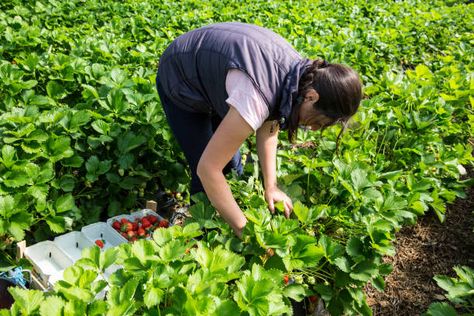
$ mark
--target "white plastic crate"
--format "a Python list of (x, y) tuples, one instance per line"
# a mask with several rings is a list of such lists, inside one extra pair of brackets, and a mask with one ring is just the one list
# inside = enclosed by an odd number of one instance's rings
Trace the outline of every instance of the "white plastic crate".
[(40, 277), (44, 281), (49, 281), (50, 284), (54, 284), (56, 280), (61, 279), (64, 269), (73, 264), (72, 260), (52, 241), (43, 241), (28, 247), (25, 250), (25, 257), (30, 261)]
[(72, 261), (75, 262), (81, 258), (82, 249), (92, 247), (94, 243), (87, 239), (82, 232), (78, 231), (72, 231), (72, 232), (58, 236), (54, 239), (54, 243), (58, 245), (59, 248), (64, 251)]
[(145, 216), (152, 215), (156, 217), (160, 220), (164, 219), (164, 218), (152, 210), (150, 209), (144, 209), (128, 214), (123, 214), (112, 217), (107, 220), (107, 224), (113, 229), (111, 224), (115, 221), (119, 221), (123, 218), (125, 218), (132, 222), (136, 219), (139, 219)]
[[(120, 222), (121, 218), (125, 218), (131, 222), (133, 222), (137, 219), (140, 219), (145, 216), (152, 215), (158, 218), (158, 221), (160, 221), (164, 219), (164, 218), (152, 210), (150, 209), (144, 209), (128, 214), (123, 214), (112, 217), (107, 220), (107, 225), (114, 231), (118, 234), (126, 241), (128, 240), (119, 234), (112, 226), (113, 222), (118, 221)], [(146, 239), (150, 239), (152, 237), (150, 237)], [(171, 226), (171, 223), (168, 224)]]
[(86, 239), (87, 239), (94, 244), (96, 240), (101, 239), (105, 241), (104, 246), (102, 250), (108, 249), (108, 248), (117, 246), (128, 241), (123, 237), (105, 222), (98, 222), (83, 227), (81, 231), (84, 235)]

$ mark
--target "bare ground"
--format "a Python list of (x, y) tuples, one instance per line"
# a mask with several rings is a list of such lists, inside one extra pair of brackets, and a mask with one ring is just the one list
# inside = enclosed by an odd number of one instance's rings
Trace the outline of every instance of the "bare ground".
[(457, 265), (463, 265), (474, 267), (474, 186), (467, 190), (467, 198), (458, 200), (447, 208), (445, 223), (441, 223), (435, 215), (431, 213), (419, 219), (415, 225), (403, 228), (396, 234), (396, 256), (385, 258), (385, 262), (393, 264), (394, 271), (386, 278), (386, 287), (383, 293), (378, 292), (369, 285), (366, 290), (368, 302), (375, 316), (402, 315), (412, 316), (424, 314), (432, 302), (445, 300), (443, 291), (432, 278), (439, 274), (456, 276), (452, 268)]

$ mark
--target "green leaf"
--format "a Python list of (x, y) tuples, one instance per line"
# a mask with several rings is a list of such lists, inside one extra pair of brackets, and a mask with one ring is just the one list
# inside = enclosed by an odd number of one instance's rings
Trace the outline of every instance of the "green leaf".
[(328, 285), (322, 284), (323, 283), (319, 283), (314, 285), (314, 288), (324, 301), (329, 302), (335, 294), (332, 288)]
[(322, 248), (324, 250), (324, 254), (327, 259), (331, 262), (344, 254), (344, 247), (326, 235), (322, 235), (319, 240), (319, 244)]
[(67, 301), (65, 306), (64, 309), (64, 315), (86, 315), (87, 305), (88, 305), (85, 301), (72, 299)]
[(419, 78), (423, 78), (430, 79), (434, 76), (433, 75), (430, 70), (426, 65), (420, 64), (421, 65), (417, 65), (415, 69), (416, 76)]
[(215, 315), (238, 316), (241, 315), (238, 305), (232, 300), (223, 300), (216, 306)]
[(66, 167), (72, 167), (77, 168), (81, 167), (84, 162), (84, 159), (80, 156), (76, 154), (75, 154), (72, 156), (61, 160), (61, 164)]
[(53, 163), (62, 159), (74, 156), (74, 152), (70, 146), (70, 138), (65, 136), (60, 137), (50, 137), (46, 143), (46, 147), (48, 152), (49, 158)]
[(111, 166), (111, 162), (110, 160), (100, 161), (99, 160), (97, 156), (93, 155), (87, 160), (86, 165), (87, 173), (86, 177), (89, 181), (93, 182), (97, 180), (99, 176), (106, 173), (110, 170)]
[(383, 292), (385, 287), (385, 281), (383, 277), (382, 276), (378, 276), (371, 281), (373, 282), (371, 282), (375, 289), (376, 289), (380, 292)]
[(86, 99), (91, 98), (95, 99), (99, 99), (100, 97), (96, 89), (92, 86), (85, 84), (83, 84), (81, 85), (84, 90), (82, 92), (82, 96)]
[(41, 305), (40, 310), (40, 315), (43, 316), (62, 316), (63, 310), (65, 304), (64, 300), (57, 296), (48, 296)]
[(212, 219), (215, 214), (215, 209), (211, 206), (203, 204), (205, 203), (200, 202), (191, 206), (188, 210), (193, 218), (197, 220), (207, 220)]
[(19, 223), (15, 222), (11, 222), (8, 228), (9, 233), (18, 241), (23, 240), (25, 236), (25, 228), (22, 227), (23, 225)]
[(46, 141), (49, 137), (48, 133), (41, 129), (40, 130), (37, 126), (37, 129), (33, 130), (28, 136), (25, 140), (26, 141), (34, 141), (40, 143), (42, 143)]
[(369, 187), (362, 192), (362, 195), (366, 200), (371, 201), (376, 201), (379, 203), (383, 202), (383, 197), (381, 193), (376, 188), (370, 187)]
[(78, 260), (81, 262), (86, 266), (88, 266), (94, 269), (96, 269), (100, 270), (101, 258), (101, 252), (99, 247), (89, 247), (82, 250), (82, 259)]
[(284, 288), (283, 293), (286, 297), (288, 297), (298, 302), (302, 301), (308, 294), (308, 291), (300, 284), (290, 284)]
[(110, 75), (111, 75), (112, 80), (117, 84), (121, 84), (127, 77), (127, 73), (123, 70), (119, 68), (113, 68)]
[[(122, 91), (117, 89), (112, 89), (107, 96), (108, 106), (109, 104), (109, 106), (105, 108), (109, 108), (116, 114), (120, 114), (124, 113), (127, 109), (127, 102)], [(100, 100), (99, 103), (101, 103)]]
[(278, 201), (280, 202), (274, 203), (274, 206), (275, 210), (279, 211), (281, 213), (285, 212), (284, 211), (284, 205), (283, 201)]
[(74, 198), (71, 194), (66, 194), (56, 199), (55, 204), (54, 202), (55, 206), (56, 213), (63, 213), (71, 210), (75, 207), (75, 203)]
[(428, 311), (423, 315), (434, 316), (458, 316), (458, 315), (456, 311), (453, 307), (448, 304), (444, 302), (440, 303), (432, 303), (429, 307)]
[(76, 178), (72, 175), (67, 174), (67, 175), (62, 176), (58, 181), (58, 186), (62, 191), (67, 192), (71, 192), (74, 190), (76, 183)]
[(334, 260), (334, 264), (342, 271), (346, 273), (349, 273), (351, 269), (349, 260), (345, 257), (339, 257)]
[(237, 283), (237, 290), (234, 294), (234, 299), (237, 303), (242, 311), (247, 311), (251, 315), (263, 315), (268, 314), (269, 308), (269, 303), (267, 299), (273, 290), (273, 286), (271, 281), (266, 279), (260, 280), (254, 280), (251, 276), (247, 274), (242, 277)]
[(205, 248), (200, 243), (198, 248), (191, 251), (192, 255), (204, 271), (208, 271), (216, 281), (222, 279), (223, 283), (236, 277), (232, 273), (238, 272), (245, 262), (244, 258), (225, 249), (220, 245), (212, 250)]
[[(81, 288), (88, 289), (90, 288), (90, 284), (96, 279), (98, 273), (93, 270), (85, 269), (78, 265), (74, 265), (66, 268), (63, 274), (63, 278), (62, 283), (58, 283), (61, 288), (69, 288), (73, 285)], [(86, 297), (90, 296), (87, 293)]]
[(127, 281), (123, 287), (119, 289), (120, 293), (120, 302), (127, 302), (129, 303), (133, 298), (137, 289), (139, 283), (138, 279), (133, 278), (128, 281)]
[(28, 290), (17, 287), (11, 287), (8, 289), (15, 301), (15, 302), (20, 308), (23, 314), (30, 315), (37, 311), (40, 307), (44, 300), (44, 293), (40, 291), (36, 290)]
[(110, 129), (110, 124), (107, 123), (101, 120), (95, 120), (91, 125), (93, 129), (101, 134), (106, 135), (109, 133)]
[(299, 201), (296, 201), (293, 206), (293, 212), (297, 217), (299, 221), (305, 224), (308, 224), (309, 222), (310, 217), (310, 213), (309, 209), (305, 206)]
[(467, 266), (456, 266), (453, 268), (460, 280), (467, 283), (470, 287), (474, 289), (474, 269), (471, 268)]
[(94, 297), (93, 293), (89, 290), (81, 287), (69, 284), (62, 280), (55, 283), (55, 290), (60, 293), (66, 298), (68, 303), (72, 301), (81, 301), (85, 303), (88, 303), (92, 301)]
[(67, 92), (63, 86), (59, 83), (55, 81), (49, 81), (46, 86), (47, 95), (53, 99), (55, 99), (60, 100), (67, 96)]
[(141, 263), (141, 264), (145, 266), (146, 265), (148, 260), (153, 260), (157, 259), (154, 248), (150, 242), (146, 240), (139, 240), (133, 243), (131, 248), (133, 256), (138, 259)]
[(108, 309), (108, 307), (105, 301), (99, 300), (95, 300), (97, 301), (92, 302), (92, 304), (89, 304), (88, 311), (88, 315), (91, 316), (102, 316), (106, 314)]
[(66, 225), (65, 218), (61, 216), (51, 216), (47, 218), (46, 217), (46, 222), (52, 231), (56, 233), (62, 233), (66, 231)]
[(404, 199), (400, 197), (395, 197), (394, 195), (390, 194), (384, 201), (382, 208), (382, 211), (386, 211), (391, 210), (397, 211), (405, 209), (407, 206), (407, 201)]
[(305, 268), (314, 267), (319, 263), (320, 259), (324, 257), (325, 254), (324, 249), (316, 244), (316, 240), (314, 237), (305, 235), (296, 235), (295, 243), (291, 249), (289, 256), (282, 258), (288, 271)]
[(0, 196), (0, 215), (5, 218), (8, 218), (14, 213), (15, 209), (15, 201), (13, 197), (9, 195), (5, 196)]
[(162, 260), (166, 262), (172, 262), (179, 259), (179, 258), (183, 257), (184, 254), (188, 246), (181, 241), (179, 240), (171, 240), (171, 241), (164, 245), (159, 251), (159, 255)]
[(351, 172), (351, 179), (355, 189), (359, 191), (371, 184), (368, 180), (367, 173), (365, 170), (360, 169), (356, 169)]
[(101, 252), (100, 257), (100, 262), (99, 267), (101, 271), (104, 271), (113, 264), (115, 263), (118, 257), (118, 250), (114, 247)]
[(122, 155), (118, 158), (118, 161), (120, 168), (125, 170), (130, 168), (133, 164), (134, 160), (134, 156), (131, 153), (127, 153)]
[(173, 239), (172, 228), (173, 230), (174, 226), (167, 229), (157, 229), (153, 234), (153, 239), (159, 246), (163, 246), (164, 245)]
[[(200, 228), (199, 224), (195, 223), (191, 223), (186, 225), (182, 228), (182, 232), (181, 235), (185, 238), (194, 238), (202, 235), (203, 233), (201, 229)], [(175, 225), (177, 226), (175, 227), (181, 227), (179, 226)]]
[(45, 184), (50, 182), (55, 176), (54, 167), (52, 163), (48, 162), (40, 166), (40, 170), (39, 171), (35, 176), (35, 181), (33, 181), (37, 184)]
[(26, 170), (13, 170), (5, 173), (3, 182), (7, 187), (14, 188), (18, 188), (28, 184), (32, 184), (32, 178), (27, 175)]
[(162, 299), (164, 295), (164, 291), (161, 289), (156, 287), (150, 286), (146, 288), (143, 299), (144, 299), (144, 302), (147, 307), (147, 308), (151, 308), (154, 306), (158, 306), (162, 300)]
[(353, 267), (352, 272), (349, 276), (353, 279), (365, 282), (369, 281), (371, 278), (375, 277), (379, 274), (377, 266), (375, 263), (369, 260), (367, 260), (360, 263)]
[(77, 130), (79, 127), (84, 125), (88, 123), (90, 119), (90, 115), (87, 111), (83, 110), (79, 111), (78, 111), (73, 114), (69, 124), (69, 129), (73, 131)]
[(16, 160), (15, 158), (16, 152), (14, 147), (9, 145), (4, 145), (2, 148), (2, 156), (1, 161), (4, 165), (6, 168), (10, 168), (15, 164)]
[(354, 258), (357, 262), (359, 258), (364, 257), (364, 247), (363, 242), (359, 239), (361, 238), (351, 237), (347, 243), (346, 246), (346, 252), (353, 258)]
[(138, 147), (145, 143), (146, 139), (144, 136), (140, 135), (138, 136), (134, 134), (136, 133), (131, 132), (127, 132), (122, 135), (122, 136), (118, 138), (117, 145), (119, 151), (121, 155), (125, 154)]

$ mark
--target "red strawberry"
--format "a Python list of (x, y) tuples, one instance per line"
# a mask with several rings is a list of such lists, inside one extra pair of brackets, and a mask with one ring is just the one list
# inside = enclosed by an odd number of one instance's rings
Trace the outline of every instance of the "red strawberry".
[(137, 231), (139, 229), (139, 225), (138, 222), (133, 222), (132, 225), (132, 230)]
[(135, 232), (132, 230), (131, 230), (127, 232), (128, 239), (131, 239), (132, 237), (136, 237)]
[(169, 222), (165, 219), (164, 219), (159, 222), (158, 227), (162, 227), (166, 228), (169, 227)]
[(114, 221), (112, 225), (113, 228), (117, 230), (120, 230), (121, 226), (119, 221)]
[(132, 230), (133, 230), (133, 226), (132, 223), (128, 222), (127, 223), (123, 223), (120, 230), (123, 232), (128, 232)]
[(158, 218), (152, 215), (150, 215), (149, 214), (148, 219), (151, 224), (155, 224), (158, 220)]
[(142, 218), (141, 223), (142, 223), (142, 227), (145, 228), (147, 228), (151, 226), (151, 225), (150, 221), (146, 218)]
[(309, 298), (310, 302), (314, 303), (317, 302), (318, 298), (316, 295), (311, 295), (313, 296), (309, 296)]
[(100, 239), (99, 239), (95, 241), (95, 243), (98, 247), (102, 249), (104, 246), (105, 241)]
[(139, 227), (137, 232), (138, 236), (142, 237), (145, 236), (146, 232), (145, 231), (142, 227)]
[(284, 275), (283, 280), (285, 284), (288, 284), (289, 280), (289, 276), (288, 275)]
[(123, 224), (125, 224), (129, 222), (127, 218), (124, 217), (120, 219), (120, 222)]

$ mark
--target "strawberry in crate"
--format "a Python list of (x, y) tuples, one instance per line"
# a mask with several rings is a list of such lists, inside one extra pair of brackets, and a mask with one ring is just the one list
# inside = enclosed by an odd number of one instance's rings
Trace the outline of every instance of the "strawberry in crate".
[(130, 219), (123, 217), (118, 220), (113, 220), (111, 226), (126, 239), (132, 242), (139, 239), (150, 238), (154, 230), (161, 227), (165, 228), (169, 227), (169, 222), (165, 219), (163, 219), (158, 216), (153, 214), (149, 214), (145, 213), (141, 215), (132, 213), (132, 219)]

